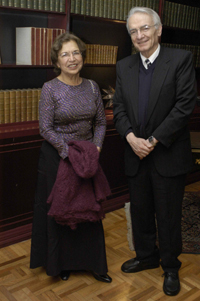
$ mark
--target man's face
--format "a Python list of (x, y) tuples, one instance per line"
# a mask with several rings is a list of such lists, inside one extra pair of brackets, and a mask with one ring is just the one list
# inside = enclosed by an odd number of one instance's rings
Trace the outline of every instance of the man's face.
[(158, 29), (156, 29), (153, 18), (149, 15), (145, 13), (141, 13), (140, 12), (136, 13), (130, 17), (128, 22), (131, 38), (132, 41), (136, 49), (144, 56), (148, 58), (152, 55), (157, 48), (158, 47), (159, 39), (160, 35), (161, 37), (162, 29), (162, 25), (161, 27), (160, 25)]

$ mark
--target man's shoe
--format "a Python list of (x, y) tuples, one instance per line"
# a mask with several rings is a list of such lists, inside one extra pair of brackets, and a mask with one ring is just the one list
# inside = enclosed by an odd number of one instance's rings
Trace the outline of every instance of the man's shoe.
[(60, 277), (63, 281), (67, 281), (70, 275), (70, 271), (66, 270), (63, 270), (62, 272), (61, 270)]
[(170, 296), (174, 296), (178, 294), (180, 290), (180, 283), (179, 279), (178, 272), (166, 272), (162, 275), (165, 276), (163, 287), (163, 290), (166, 295)]
[(122, 265), (121, 270), (126, 273), (133, 273), (148, 269), (152, 269), (157, 268), (159, 267), (159, 263), (149, 263), (137, 260), (138, 259), (134, 258), (127, 261)]
[(107, 274), (103, 275), (100, 275), (96, 273), (92, 272), (93, 275), (96, 280), (108, 283), (111, 283), (112, 282), (112, 278)]

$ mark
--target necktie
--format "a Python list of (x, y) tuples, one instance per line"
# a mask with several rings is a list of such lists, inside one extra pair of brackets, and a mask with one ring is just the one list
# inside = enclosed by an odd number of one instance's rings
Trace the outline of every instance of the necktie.
[(146, 59), (145, 62), (147, 64), (147, 68), (148, 70), (151, 65), (151, 63), (149, 59)]

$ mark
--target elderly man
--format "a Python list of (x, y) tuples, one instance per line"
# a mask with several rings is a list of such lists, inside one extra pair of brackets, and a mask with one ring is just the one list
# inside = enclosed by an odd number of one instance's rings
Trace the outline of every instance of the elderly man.
[[(114, 120), (117, 131), (125, 140), (125, 170), (128, 180), (130, 195), (132, 224), (136, 254), (136, 258), (126, 261), (122, 266), (122, 271), (126, 273), (132, 273), (148, 269), (158, 268), (161, 263), (165, 275), (163, 289), (166, 294), (171, 296), (179, 294), (180, 284), (178, 273), (181, 263), (178, 258), (182, 250), (181, 231), (181, 213), (185, 182), (185, 178), (192, 165), (190, 138), (188, 126), (188, 121), (196, 102), (195, 77), (191, 53), (184, 50), (161, 47), (159, 42), (162, 32), (162, 27), (160, 18), (156, 12), (151, 9), (142, 7), (135, 7), (130, 10), (127, 21), (127, 28), (133, 43), (138, 53), (122, 60), (117, 63), (117, 74), (116, 89), (114, 99)], [(156, 234), (158, 228), (159, 249), (156, 244)]]

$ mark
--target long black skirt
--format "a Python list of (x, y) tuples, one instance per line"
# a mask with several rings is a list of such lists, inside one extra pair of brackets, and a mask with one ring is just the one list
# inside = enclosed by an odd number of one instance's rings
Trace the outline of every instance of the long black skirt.
[(32, 234), (31, 249), (30, 268), (45, 267), (47, 275), (54, 276), (59, 275), (62, 270), (68, 270), (72, 271), (83, 270), (92, 271), (102, 275), (107, 273), (107, 265), (105, 247), (104, 233), (102, 223), (101, 221), (93, 223), (91, 222), (87, 222), (79, 224), (76, 230), (72, 230), (69, 226), (63, 226), (55, 222), (54, 218), (48, 216), (49, 205), (47, 203), (47, 199), (55, 182), (60, 159), (57, 150), (52, 146), (48, 142), (44, 141), (41, 148), (38, 169), (38, 175), (35, 198), (34, 207), (33, 227)]

